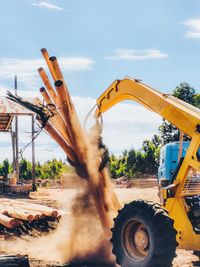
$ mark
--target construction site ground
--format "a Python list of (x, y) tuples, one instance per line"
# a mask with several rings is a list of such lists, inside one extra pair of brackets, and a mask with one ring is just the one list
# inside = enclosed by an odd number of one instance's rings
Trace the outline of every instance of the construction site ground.
[[(23, 200), (41, 204), (47, 204), (48, 206), (52, 206), (58, 208), (62, 208), (66, 210), (70, 210), (70, 204), (75, 196), (77, 191), (74, 189), (41, 189), (36, 193), (31, 193), (31, 199), (24, 198)], [(139, 186), (136, 188), (115, 188), (116, 191), (119, 198), (122, 203), (127, 203), (135, 199), (139, 199), (150, 200), (154, 201), (159, 202), (157, 187), (146, 187), (146, 189), (143, 185), (141, 189)], [(177, 249), (177, 256), (173, 263), (173, 267), (181, 267), (200, 266), (200, 262), (199, 262), (197, 257), (192, 254), (192, 251), (188, 251)], [(49, 262), (39, 261), (34, 259), (30, 259), (31, 263), (31, 267), (50, 267), (54, 266)], [(85, 265), (79, 265), (82, 266), (87, 266)], [(99, 267), (95, 265), (94, 267)], [(4, 242), (3, 240), (0, 242)]]

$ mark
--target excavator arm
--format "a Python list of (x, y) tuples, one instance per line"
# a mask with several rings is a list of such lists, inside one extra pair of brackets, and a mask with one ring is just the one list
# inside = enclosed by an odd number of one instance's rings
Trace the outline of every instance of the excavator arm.
[(129, 78), (114, 81), (108, 88), (97, 100), (98, 112), (103, 113), (118, 103), (124, 100), (132, 100), (137, 102), (145, 107), (150, 110), (157, 113), (174, 125), (186, 134), (191, 137), (196, 131), (200, 132), (200, 110), (189, 104), (174, 97), (173, 96), (161, 93), (153, 89), (137, 80)]

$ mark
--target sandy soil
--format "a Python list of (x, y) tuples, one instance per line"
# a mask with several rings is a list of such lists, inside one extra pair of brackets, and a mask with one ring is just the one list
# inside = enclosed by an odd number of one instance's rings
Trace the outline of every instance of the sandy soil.
[[(72, 200), (76, 194), (76, 190), (72, 189), (59, 190), (55, 189), (50, 189), (48, 190), (40, 190), (37, 194), (33, 193), (31, 196), (33, 202), (44, 204), (48, 204), (50, 206), (54, 206), (62, 208), (65, 210), (70, 210), (70, 204)], [(135, 199), (141, 199), (150, 200), (154, 201), (159, 202), (157, 191), (156, 187), (152, 188), (115, 188), (116, 192), (119, 198), (122, 203), (127, 203)], [(183, 250), (177, 250), (177, 256), (174, 261), (173, 267), (181, 267), (200, 266), (199, 262), (197, 257), (192, 254), (192, 252)], [(48, 267), (52, 266), (47, 263), (35, 261), (32, 260), (31, 267), (44, 267), (42, 266)], [(97, 267), (96, 265), (92, 267)]]

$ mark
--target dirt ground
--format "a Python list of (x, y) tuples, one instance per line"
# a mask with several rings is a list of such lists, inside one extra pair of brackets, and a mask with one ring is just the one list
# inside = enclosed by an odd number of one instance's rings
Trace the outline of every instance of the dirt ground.
[[(43, 204), (47, 204), (50, 206), (59, 207), (67, 211), (70, 209), (70, 204), (72, 200), (76, 194), (76, 189), (66, 189), (62, 190), (58, 189), (43, 189), (36, 193), (32, 193), (31, 196), (32, 199), (27, 201), (29, 201)], [(122, 203), (127, 203), (135, 199), (141, 199), (150, 200), (154, 201), (159, 202), (157, 191), (157, 186), (152, 188), (115, 188), (117, 194), (119, 198)], [(181, 267), (200, 266), (199, 262), (197, 257), (192, 254), (192, 252), (178, 249), (177, 252), (177, 256), (173, 263), (173, 267)], [(31, 267), (53, 267), (46, 262), (40, 262), (36, 260), (31, 260)], [(97, 267), (96, 265), (91, 267)], [(81, 265), (86, 266), (87, 265)]]

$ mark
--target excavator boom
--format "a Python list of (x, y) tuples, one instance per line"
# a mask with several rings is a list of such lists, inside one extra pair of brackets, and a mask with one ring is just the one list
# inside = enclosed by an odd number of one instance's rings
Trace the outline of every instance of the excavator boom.
[(100, 113), (103, 113), (109, 109), (116, 104), (124, 100), (132, 100), (137, 102), (146, 107), (146, 108), (159, 114), (186, 134), (192, 138), (194, 132), (200, 130), (200, 110), (189, 104), (174, 97), (170, 95), (164, 94), (157, 91), (142, 83), (137, 80), (126, 78), (126, 79), (114, 81), (102, 95), (97, 99), (97, 103), (98, 107)]

